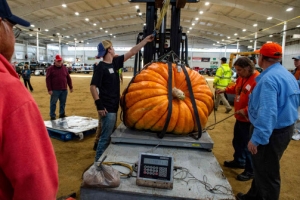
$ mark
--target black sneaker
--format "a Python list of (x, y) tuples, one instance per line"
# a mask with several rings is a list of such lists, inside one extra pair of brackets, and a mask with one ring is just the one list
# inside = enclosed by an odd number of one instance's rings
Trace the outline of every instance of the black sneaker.
[(237, 180), (242, 181), (246, 181), (250, 180), (254, 178), (254, 174), (246, 171), (243, 172), (237, 176)]
[(56, 117), (51, 117), (51, 120), (56, 120)]
[(237, 168), (244, 169), (245, 167), (245, 165), (240, 164), (233, 160), (234, 161), (224, 161), (224, 166), (226, 167), (233, 168)]

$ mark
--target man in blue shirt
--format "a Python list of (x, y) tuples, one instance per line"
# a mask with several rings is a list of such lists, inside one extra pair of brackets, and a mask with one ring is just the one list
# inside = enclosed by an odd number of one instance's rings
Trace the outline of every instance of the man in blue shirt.
[(299, 103), (299, 96), (300, 92), (298, 84), (292, 74), (285, 69), (280, 63), (282, 56), (282, 49), (280, 45), (275, 43), (265, 43), (260, 50), (258, 62), (263, 71), (256, 79), (257, 84), (250, 96), (248, 108), (248, 115), (252, 125), (250, 130), (251, 138), (248, 144), (248, 148), (252, 155), (254, 174), (254, 178), (250, 189), (247, 194), (237, 193), (237, 200), (261, 199), (272, 200), (278, 200), (280, 192), (280, 160), (292, 137), (294, 128), (294, 124), (298, 117), (297, 110)]

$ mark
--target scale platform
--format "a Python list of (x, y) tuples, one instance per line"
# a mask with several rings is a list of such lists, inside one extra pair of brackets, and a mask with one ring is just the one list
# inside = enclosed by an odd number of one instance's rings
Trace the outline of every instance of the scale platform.
[(211, 150), (213, 148), (213, 144), (214, 144), (211, 138), (207, 132), (203, 132), (201, 137), (199, 140), (195, 140), (195, 139), (189, 136), (184, 136), (169, 134), (167, 134), (161, 139), (157, 137), (156, 133), (144, 131), (140, 131), (127, 128), (122, 122), (111, 136), (111, 142), (114, 143), (118, 143), (139, 144), (154, 145), (174, 147), (179, 147), (194, 148)]

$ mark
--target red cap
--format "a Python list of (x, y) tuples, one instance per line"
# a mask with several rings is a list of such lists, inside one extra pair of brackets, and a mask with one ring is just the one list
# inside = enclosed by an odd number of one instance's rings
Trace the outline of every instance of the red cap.
[(271, 42), (272, 43), (266, 43), (262, 46), (260, 50), (260, 54), (262, 54), (264, 56), (272, 58), (282, 58), (282, 48), (279, 44)]
[(59, 55), (56, 55), (55, 58), (56, 61), (61, 61), (62, 59), (63, 58)]

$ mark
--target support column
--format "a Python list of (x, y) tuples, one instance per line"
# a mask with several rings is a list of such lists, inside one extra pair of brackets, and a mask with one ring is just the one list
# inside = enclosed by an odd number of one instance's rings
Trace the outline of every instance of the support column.
[(36, 44), (36, 61), (39, 62), (39, 32), (36, 32), (36, 37), (37, 39)]
[(75, 67), (76, 65), (76, 40), (74, 40), (75, 50), (74, 49), (75, 55), (75, 60), (74, 58)]
[(285, 21), (284, 23), (283, 30), (282, 45), (282, 61), (281, 61), (283, 65), (284, 61), (285, 49), (286, 38), (286, 34), (287, 22)]
[(59, 49), (59, 55), (61, 55), (61, 36), (60, 35), (58, 36), (59, 42), (59, 47), (58, 45)]
[(254, 52), (256, 50), (257, 46), (257, 32), (255, 32), (255, 36), (254, 45)]

